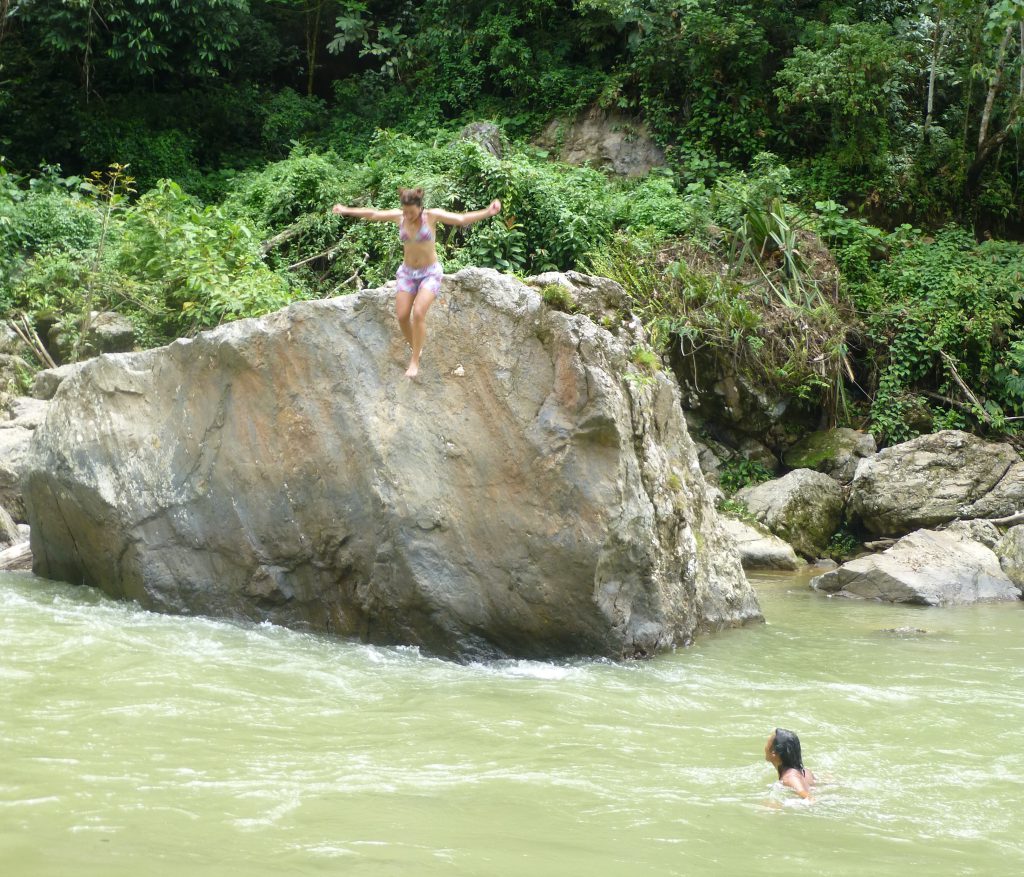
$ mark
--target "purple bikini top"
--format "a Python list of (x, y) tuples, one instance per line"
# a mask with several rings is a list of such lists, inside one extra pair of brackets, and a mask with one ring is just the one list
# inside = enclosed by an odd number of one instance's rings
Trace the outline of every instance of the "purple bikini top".
[[(428, 223), (424, 221), (421, 213), (420, 220), (420, 225), (415, 237), (415, 242), (435, 241), (435, 234)], [(410, 235), (404, 226), (404, 216), (399, 223), (399, 240), (404, 243), (410, 240)]]

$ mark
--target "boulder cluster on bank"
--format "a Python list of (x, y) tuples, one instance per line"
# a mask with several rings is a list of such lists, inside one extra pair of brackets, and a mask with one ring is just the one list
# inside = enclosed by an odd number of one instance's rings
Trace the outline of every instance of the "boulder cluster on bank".
[(872, 437), (841, 428), (808, 435), (786, 460), (809, 464), (775, 479), (739, 490), (736, 494), (756, 523), (735, 521), (729, 525), (737, 536), (746, 569), (791, 569), (824, 556), (830, 540), (842, 524), (869, 534), (863, 554), (812, 579), (812, 587), (825, 593), (936, 606), (1021, 598), (1024, 582), (1024, 463), (1010, 444), (989, 442), (962, 431), (948, 430), (924, 436), (874, 452)]

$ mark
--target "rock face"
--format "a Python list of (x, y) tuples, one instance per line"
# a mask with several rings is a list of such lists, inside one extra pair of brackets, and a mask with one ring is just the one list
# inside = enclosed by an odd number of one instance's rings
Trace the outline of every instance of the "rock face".
[(48, 400), (52, 399), (61, 383), (67, 378), (75, 374), (84, 367), (85, 362), (79, 362), (40, 371), (34, 376), (31, 392), (33, 397), (40, 400)]
[(842, 489), (835, 480), (824, 474), (806, 469), (792, 471), (779, 479), (744, 488), (736, 493), (735, 498), (745, 503), (750, 513), (773, 533), (788, 542), (801, 555), (813, 559), (823, 555), (829, 540), (840, 524), (844, 502)]
[(321, 302), (303, 302), (258, 320), (241, 321), (155, 351), (98, 357), (63, 383), (35, 440), (26, 490), (36, 571), (43, 576), (93, 585), (158, 611), (250, 618), (386, 643), (406, 643), (457, 658), (645, 655), (689, 641), (696, 633), (761, 618), (755, 597), (707, 494), (671, 381), (663, 377), (641, 387), (625, 380), (630, 347), (585, 318), (548, 310), (533, 289), (491, 270), (467, 269), (445, 279), (444, 299), (431, 310), (426, 351), (417, 382), (402, 377), (409, 353), (394, 324), (389, 288)]
[(589, 164), (627, 177), (642, 176), (655, 167), (665, 166), (664, 152), (652, 140), (645, 125), (619, 112), (604, 110), (595, 106), (572, 122), (556, 119), (549, 124), (537, 139), (538, 145), (551, 149), (557, 149), (560, 160), (575, 165)]
[(896, 602), (940, 606), (1019, 599), (1020, 591), (1000, 567), (999, 559), (990, 548), (970, 538), (970, 530), (919, 530), (903, 538), (892, 547), (881, 553), (858, 558), (811, 580), (811, 587), (824, 592)]
[(890, 447), (859, 463), (851, 487), (849, 509), (852, 517), (860, 519), (868, 530), (879, 535), (899, 536), (921, 527), (931, 527), (958, 518), (1000, 517), (1012, 514), (1024, 506), (1024, 465), (1011, 445), (987, 442), (964, 432), (947, 430)]
[(999, 559), (1001, 568), (1018, 588), (1024, 589), (1024, 525), (1016, 525), (1007, 530), (993, 549)]
[(26, 521), (26, 515), (22, 495), (22, 478), (26, 469), (29, 447), (33, 432), (43, 419), (48, 403), (31, 398), (18, 397), (9, 401), (0, 419), (0, 506), (17, 521)]

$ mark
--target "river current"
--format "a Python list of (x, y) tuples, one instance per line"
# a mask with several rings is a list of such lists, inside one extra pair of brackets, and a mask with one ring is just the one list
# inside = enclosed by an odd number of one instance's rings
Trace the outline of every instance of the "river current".
[[(0, 873), (11, 877), (345, 875), (545, 877), (675, 875), (1016, 875), (1024, 869), (1024, 607), (1020, 603), (931, 610), (827, 598), (808, 590), (806, 575), (754, 579), (768, 623), (704, 638), (693, 647), (646, 662), (505, 662), (464, 666), (431, 658), (413, 649), (372, 647), (272, 627), (156, 615), (78, 588), (19, 574), (0, 574)], [(764, 741), (777, 725), (800, 734), (806, 765), (829, 780), (811, 806), (772, 789), (774, 773), (763, 759)]]

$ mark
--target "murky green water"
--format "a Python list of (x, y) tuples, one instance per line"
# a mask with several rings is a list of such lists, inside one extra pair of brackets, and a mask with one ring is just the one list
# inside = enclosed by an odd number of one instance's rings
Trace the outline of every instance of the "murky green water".
[[(0, 575), (0, 873), (14, 877), (116, 875), (525, 875), (889, 875), (1018, 874), (1024, 866), (1024, 608), (1019, 604), (928, 610), (830, 600), (810, 592), (800, 578), (758, 580), (767, 625), (719, 635), (683, 652), (646, 663), (452, 665), (408, 650), (372, 648), (277, 629), (153, 615), (82, 590), (17, 575)], [(834, 778), (814, 806), (768, 806), (773, 773), (761, 757), (764, 740), (777, 723), (801, 734), (807, 765)], [(897, 636), (879, 631), (906, 626), (928, 628), (923, 636)]]

